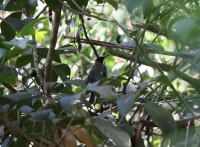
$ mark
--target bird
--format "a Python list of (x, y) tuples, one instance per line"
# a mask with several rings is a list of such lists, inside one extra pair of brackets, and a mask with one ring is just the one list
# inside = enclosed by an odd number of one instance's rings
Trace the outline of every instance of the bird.
[[(95, 63), (91, 69), (88, 75), (88, 77), (86, 83), (86, 84), (93, 83), (105, 77), (107, 77), (107, 69), (104, 63), (104, 59), (108, 56), (110, 55), (107, 55), (103, 57), (97, 57), (95, 61)], [(89, 102), (90, 104), (94, 104), (95, 100), (95, 93), (93, 92), (92, 91), (90, 97)]]

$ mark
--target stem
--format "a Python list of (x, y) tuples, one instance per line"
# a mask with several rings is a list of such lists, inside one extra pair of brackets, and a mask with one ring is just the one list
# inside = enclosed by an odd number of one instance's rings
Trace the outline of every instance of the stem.
[(56, 12), (55, 13), (55, 17), (54, 19), (52, 31), (50, 41), (50, 45), (49, 50), (47, 56), (45, 68), (44, 75), (44, 85), (45, 97), (48, 97), (50, 94), (50, 90), (48, 86), (47, 87), (47, 82), (51, 81), (50, 80), (50, 76), (52, 64), (52, 61), (54, 56), (55, 48), (57, 40), (58, 28), (59, 28), (61, 13), (61, 8), (60, 11)]

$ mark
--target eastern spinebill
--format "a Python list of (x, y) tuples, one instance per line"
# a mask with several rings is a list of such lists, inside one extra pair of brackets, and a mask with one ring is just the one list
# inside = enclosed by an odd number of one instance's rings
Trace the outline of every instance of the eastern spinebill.
[[(86, 84), (93, 83), (105, 77), (107, 77), (107, 69), (105, 65), (104, 64), (104, 59), (109, 55), (102, 57), (98, 57), (95, 61), (95, 63), (91, 69), (88, 76), (86, 83)], [(95, 93), (93, 92), (92, 91), (90, 97), (89, 102), (90, 104), (94, 104), (95, 100)]]

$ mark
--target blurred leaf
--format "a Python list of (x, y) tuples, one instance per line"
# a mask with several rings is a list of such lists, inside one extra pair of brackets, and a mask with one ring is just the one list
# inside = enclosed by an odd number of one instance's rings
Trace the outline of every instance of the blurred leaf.
[(59, 11), (62, 5), (61, 4), (59, 1), (55, 0), (51, 1), (53, 0), (45, 0), (46, 3), (49, 8), (54, 11), (57, 12)]
[(154, 50), (158, 53), (164, 53), (165, 51), (163, 46), (155, 44), (149, 44), (148, 47), (153, 49)]
[(77, 55), (77, 50), (74, 46), (70, 45), (65, 45), (67, 46), (63, 46), (57, 49), (57, 50), (62, 51), (66, 51), (63, 53), (72, 53), (76, 55)]
[(153, 14), (154, 13), (152, 13), (154, 9), (153, 2), (152, 0), (145, 0), (143, 4), (143, 11), (144, 19), (148, 18), (149, 16)]
[[(44, 58), (46, 59), (49, 49), (47, 48), (37, 48), (37, 52), (39, 57)], [(55, 52), (54, 54), (53, 61), (55, 61), (61, 63), (61, 60), (58, 52)]]
[(33, 27), (38, 23), (47, 18), (48, 17), (41, 17), (37, 19), (32, 21), (23, 27), (20, 32), (21, 36), (34, 35), (35, 33)]
[(30, 98), (32, 96), (31, 93), (27, 92), (21, 92), (17, 93), (11, 94), (4, 96), (18, 102), (22, 100)]
[(23, 56), (22, 56), (18, 58), (17, 58), (15, 66), (16, 68), (20, 68), (32, 62), (33, 62), (33, 55), (31, 54)]
[[(74, 0), (76, 4), (77, 2), (78, 5), (81, 9), (86, 8), (88, 4), (88, 0), (81, 1), (77, 0)], [(67, 0), (69, 6), (73, 9), (77, 11), (81, 11), (71, 0)]]
[(67, 64), (58, 64), (52, 67), (52, 68), (57, 74), (61, 79), (62, 81), (66, 81), (69, 80), (70, 76), (71, 69), (70, 68)]
[(0, 83), (4, 82), (8, 83), (12, 85), (15, 85), (17, 81), (16, 76), (12, 73), (3, 73), (5, 74), (1, 74), (0, 77)]
[(74, 91), (75, 94), (77, 94), (83, 91), (83, 88), (81, 87), (77, 87)]
[(180, 20), (176, 23), (175, 27), (176, 33), (181, 37), (182, 37), (188, 34), (194, 27), (198, 19), (188, 18)]
[(117, 10), (118, 8), (118, 1), (116, 0), (105, 0), (105, 2), (107, 2), (111, 5)]
[[(23, 53), (26, 49), (22, 49), (18, 47), (14, 47), (13, 49), (8, 52), (7, 56), (7, 60), (9, 60)], [(27, 49), (28, 49), (28, 48), (27, 47)]]
[[(1, 34), (6, 38), (4, 39), (8, 41), (14, 38), (15, 36), (15, 32), (6, 22), (2, 21), (1, 24)], [(22, 12), (17, 12), (13, 13), (6, 17), (6, 19), (9, 18), (20, 19), (22, 14)]]
[(52, 109), (48, 109), (46, 110), (45, 110), (38, 112), (33, 113), (30, 119), (30, 120), (39, 121), (44, 121), (48, 119), (49, 119), (50, 114), (53, 112)]
[(72, 105), (79, 99), (80, 99), (82, 94), (75, 94), (73, 95), (65, 96), (61, 98), (60, 103), (61, 106), (64, 111), (65, 109), (65, 112), (72, 114)]
[(4, 105), (3, 104), (2, 109), (3, 109), (5, 113), (7, 113), (10, 107), (10, 105), (8, 104)]
[(170, 85), (170, 82), (167, 76), (163, 75), (159, 76), (156, 80), (158, 82), (160, 82), (166, 84), (166, 85)]
[(129, 124), (127, 123), (123, 123), (118, 126), (121, 130), (122, 130), (126, 132), (130, 137), (130, 139), (133, 135), (134, 130), (135, 132), (134, 128)]
[(10, 137), (6, 138), (5, 138), (2, 143), (1, 147), (8, 147), (8, 145), (10, 141)]
[(7, 51), (6, 49), (2, 48), (0, 48), (0, 59), (4, 56)]
[(20, 40), (13, 38), (15, 39), (13, 39), (9, 41), (5, 41), (3, 42), (4, 46), (9, 47), (7, 48), (14, 46), (16, 46), (22, 49), (25, 49), (27, 47), (27, 43), (29, 40), (29, 38), (24, 38)]
[(114, 87), (111, 85), (104, 85), (106, 86), (102, 86), (94, 87), (96, 86), (90, 87), (89, 86), (87, 90), (96, 92), (100, 94), (102, 98), (103, 98), (109, 101), (115, 101), (117, 99), (117, 95), (113, 90), (112, 88)]
[(10, 17), (9, 16), (7, 20), (11, 28), (16, 31), (20, 31), (24, 26), (34, 20), (32, 19), (34, 18), (29, 17), (23, 20), (15, 19)]
[(21, 107), (20, 110), (20, 111), (26, 115), (30, 115), (31, 113), (32, 108), (27, 105), (25, 105)]
[(91, 118), (93, 117), (89, 118), (89, 119), (93, 126), (94, 125), (99, 130), (108, 138), (112, 140), (116, 145), (125, 147), (129, 147), (131, 146), (130, 139), (129, 135), (119, 128), (113, 125), (110, 121), (106, 121), (99, 118)]
[(176, 129), (177, 129), (176, 123), (173, 118), (171, 113), (170, 113), (165, 109), (161, 106), (158, 105), (154, 103), (143, 103), (145, 104), (141, 104), (145, 107), (145, 110), (150, 114), (151, 118), (156, 125), (161, 129), (163, 136), (168, 138), (173, 139), (173, 138), (176, 133)]
[(73, 79), (75, 80), (69, 80), (62, 82), (65, 83), (70, 84), (78, 86), (82, 86), (80, 87), (84, 88), (86, 87), (86, 83), (82, 80), (78, 79)]
[(127, 7), (127, 10), (130, 11), (128, 12), (132, 14), (133, 10), (143, 3), (145, 1), (143, 0), (131, 0)]
[(135, 94), (128, 94), (130, 95), (126, 94), (128, 95), (121, 95), (119, 99), (117, 99), (117, 106), (120, 113), (121, 118), (124, 118), (126, 115), (133, 107), (135, 99)]

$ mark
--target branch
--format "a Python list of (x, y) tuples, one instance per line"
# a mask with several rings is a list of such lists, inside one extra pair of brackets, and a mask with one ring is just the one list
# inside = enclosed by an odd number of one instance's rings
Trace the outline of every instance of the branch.
[(2, 85), (8, 89), (11, 93), (17, 93), (18, 92), (13, 86), (8, 83), (4, 82), (2, 82)]
[[(192, 53), (184, 52), (186, 53), (175, 52), (171, 52), (167, 51), (159, 52), (153, 49), (148, 48), (144, 48), (142, 49), (149, 53), (153, 53), (166, 55), (179, 57), (184, 58), (194, 58), (196, 55), (196, 53)], [(106, 42), (95, 40), (91, 40), (90, 38), (90, 42), (92, 42), (94, 46), (95, 45), (109, 47), (122, 49), (127, 50), (133, 51), (134, 50), (138, 50), (134, 47), (121, 45), (122, 44), (117, 44)], [(80, 38), (80, 42), (83, 43), (89, 44), (90, 43), (86, 40), (88, 39)], [(74, 37), (71, 37), (65, 36), (65, 38), (69, 38), (74, 39)], [(77, 41), (76, 39), (75, 41)]]
[(34, 145), (38, 147), (44, 147), (41, 145), (36, 141), (30, 137), (23, 131), (13, 123), (7, 115), (2, 108), (1, 104), (0, 106), (0, 110), (1, 116), (2, 114), (4, 118), (7, 123), (17, 132), (21, 135), (27, 140), (30, 142), (33, 142)]
[(48, 86), (47, 88), (47, 82), (51, 81), (50, 80), (50, 76), (52, 64), (52, 61), (54, 56), (55, 48), (57, 40), (58, 28), (59, 28), (61, 13), (61, 8), (60, 11), (56, 12), (55, 13), (52, 31), (50, 41), (50, 45), (49, 50), (47, 56), (45, 68), (44, 75), (44, 85), (45, 97), (48, 97), (50, 93), (49, 88)]

